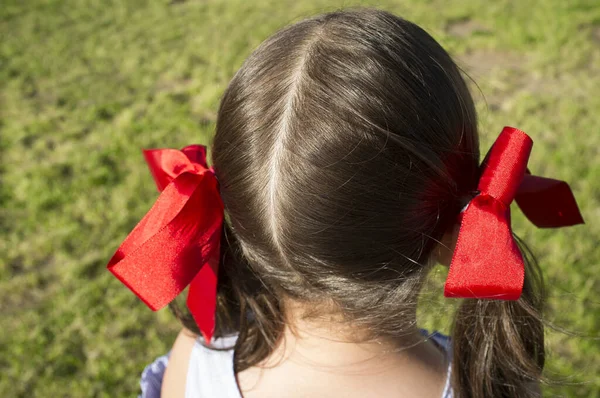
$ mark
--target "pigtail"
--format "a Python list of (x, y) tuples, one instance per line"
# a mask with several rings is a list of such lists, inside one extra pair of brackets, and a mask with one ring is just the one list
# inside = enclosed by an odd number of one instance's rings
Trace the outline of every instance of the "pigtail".
[(230, 226), (226, 223), (223, 231), (221, 264), (223, 273), (218, 292), (217, 319), (218, 335), (238, 333), (235, 347), (234, 368), (236, 373), (244, 370), (266, 358), (273, 349), (283, 329), (283, 314), (278, 298), (270, 288), (256, 275), (247, 259), (242, 252), (239, 242), (232, 231)]
[(518, 301), (510, 301), (465, 299), (458, 310), (454, 323), (452, 336), (453, 348), (452, 382), (456, 395), (461, 398), (541, 397), (539, 385), (545, 360), (543, 323), (542, 314), (545, 301), (544, 285), (540, 269), (532, 253), (522, 241), (516, 238), (524, 258), (525, 266), (525, 279), (522, 294)]
[[(216, 317), (214, 338), (238, 334), (235, 346), (234, 368), (236, 373), (242, 371), (264, 359), (271, 351), (280, 335), (283, 328), (283, 315), (277, 298), (256, 275), (242, 252), (238, 241), (227, 222), (225, 221), (221, 239), (221, 254), (218, 280)], [(199, 328), (188, 310), (181, 307), (176, 300), (168, 305), (172, 312), (182, 325), (199, 336)], [(224, 347), (221, 349), (229, 349), (232, 347)]]
[[(229, 232), (225, 221), (220, 242), (220, 255), (218, 279), (217, 292), (217, 303), (214, 338), (221, 337), (235, 332), (238, 328), (239, 318), (240, 304), (236, 297), (234, 287), (230, 278), (230, 272), (232, 259), (231, 254), (232, 252), (231, 245), (234, 236)], [(177, 298), (169, 304), (169, 308), (173, 314), (185, 328), (200, 336), (201, 333), (195, 321), (187, 307), (181, 306)]]

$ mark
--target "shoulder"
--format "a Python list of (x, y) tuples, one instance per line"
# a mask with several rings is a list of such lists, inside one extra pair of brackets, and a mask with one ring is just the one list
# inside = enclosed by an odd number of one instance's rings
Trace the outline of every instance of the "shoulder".
[(446, 357), (448, 363), (445, 386), (442, 394), (442, 398), (453, 398), (453, 393), (451, 385), (452, 361), (452, 342), (449, 336), (448, 336), (436, 331), (430, 332), (424, 329), (421, 329), (421, 333), (425, 338), (430, 339), (443, 351)]
[(234, 348), (237, 338), (237, 334), (232, 336), (220, 337), (214, 339), (210, 347), (205, 346), (200, 338), (196, 339), (189, 360), (187, 375), (186, 386), (188, 395), (195, 397), (204, 397), (241, 398), (237, 384), (236, 377), (234, 370)]
[(190, 359), (194, 347), (196, 343), (197, 335), (186, 329), (182, 329), (176, 339), (170, 354), (168, 365), (164, 375), (161, 391), (161, 397), (172, 398), (185, 398), (186, 382)]
[(429, 331), (425, 329), (420, 329), (421, 335), (426, 339), (433, 341), (437, 347), (444, 352), (450, 362), (452, 356), (452, 342), (450, 336), (444, 334), (437, 331)]
[(187, 396), (200, 397), (228, 397), (241, 398), (238, 391), (233, 366), (233, 348), (237, 339), (237, 335), (216, 338), (212, 343), (210, 348), (205, 346), (201, 338), (188, 330), (183, 329), (179, 334), (173, 346), (162, 384), (161, 397), (174, 398), (183, 398)]
[(436, 331), (431, 333), (426, 333), (426, 336), (432, 340), (446, 353), (450, 359), (452, 355), (452, 342), (449, 336), (448, 336)]

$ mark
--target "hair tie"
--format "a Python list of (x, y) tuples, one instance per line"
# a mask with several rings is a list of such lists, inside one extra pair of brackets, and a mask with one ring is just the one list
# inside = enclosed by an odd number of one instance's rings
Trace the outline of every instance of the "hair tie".
[(584, 222), (570, 187), (566, 182), (532, 175), (528, 172), (527, 163), (534, 142), (523, 132), (513, 127), (504, 127), (500, 135), (492, 146), (481, 166), (481, 172), (478, 188), (479, 194), (470, 201), (468, 205), (461, 213), (461, 224), (445, 287), (444, 296), (449, 297), (513, 300), (517, 300), (521, 295), (524, 279), (524, 263), (522, 255), (512, 234), (510, 219), (510, 205), (514, 199), (528, 219), (539, 228), (561, 227), (579, 224)]
[(191, 145), (180, 150), (170, 149), (144, 150), (144, 155), (158, 188), (161, 192), (155, 204), (122, 243), (108, 264), (108, 269), (154, 311), (163, 308), (189, 285), (187, 305), (206, 341), (210, 342), (214, 332), (215, 320), (217, 280), (220, 252), (220, 243), (224, 211), (214, 171), (206, 165), (206, 147), (199, 145)]

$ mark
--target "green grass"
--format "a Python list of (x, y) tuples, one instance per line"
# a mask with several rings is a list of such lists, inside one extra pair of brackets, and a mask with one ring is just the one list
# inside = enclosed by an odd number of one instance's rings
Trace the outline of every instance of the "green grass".
[[(191, 143), (209, 143), (219, 98), (231, 77), (251, 50), (279, 27), (309, 15), (358, 3), (346, 1), (247, 1), (243, 0), (165, 1), (35, 1), (3, 0), (0, 9), (0, 323), (0, 395), (16, 397), (115, 397), (135, 395), (140, 372), (146, 364), (169, 349), (179, 325), (166, 310), (154, 314), (104, 269), (108, 260), (126, 234), (147, 211), (157, 195), (139, 149), (151, 147), (181, 147)], [(564, 383), (545, 392), (547, 396), (600, 397), (600, 350), (597, 332), (600, 328), (599, 284), (600, 258), (600, 117), (600, 4), (595, 0), (506, 1), (446, 0), (416, 1), (383, 0), (360, 2), (386, 9), (419, 23), (436, 37), (458, 60), (482, 90), (475, 88), (485, 149), (504, 125), (514, 125), (528, 132), (536, 141), (529, 168), (538, 173), (570, 181), (588, 224), (558, 231), (536, 230), (515, 210), (515, 229), (533, 246), (545, 271), (551, 296), (548, 319), (581, 335), (572, 336), (548, 330), (548, 375)], [(448, 330), (447, 302), (435, 311), (422, 308), (423, 323)], [(439, 269), (428, 297), (441, 303), (439, 284), (445, 275)]]

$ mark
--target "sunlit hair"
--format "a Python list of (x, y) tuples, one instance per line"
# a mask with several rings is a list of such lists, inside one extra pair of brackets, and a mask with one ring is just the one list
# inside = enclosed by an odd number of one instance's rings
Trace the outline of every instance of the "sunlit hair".
[[(216, 336), (239, 332), (234, 352), (236, 373), (265, 360), (281, 337), (286, 318), (282, 301), (291, 300), (321, 308), (323, 303), (333, 304), (347, 320), (369, 334), (361, 337), (399, 339), (412, 326), (419, 291), (431, 266), (431, 251), (453, 224), (465, 201), (474, 195), (478, 179), (479, 152), (476, 110), (467, 87), (452, 58), (430, 35), (416, 25), (384, 11), (359, 9), (330, 13), (299, 22), (276, 33), (252, 53), (234, 77), (223, 96), (218, 116), (212, 154), (228, 221), (224, 231), (219, 287)], [(533, 266), (529, 266), (523, 297), (517, 302), (465, 300), (458, 312), (453, 331), (453, 385), (460, 398), (512, 397), (533, 394), (526, 386), (539, 378), (544, 361), (543, 328), (538, 313), (544, 301), (537, 292), (541, 285)]]

